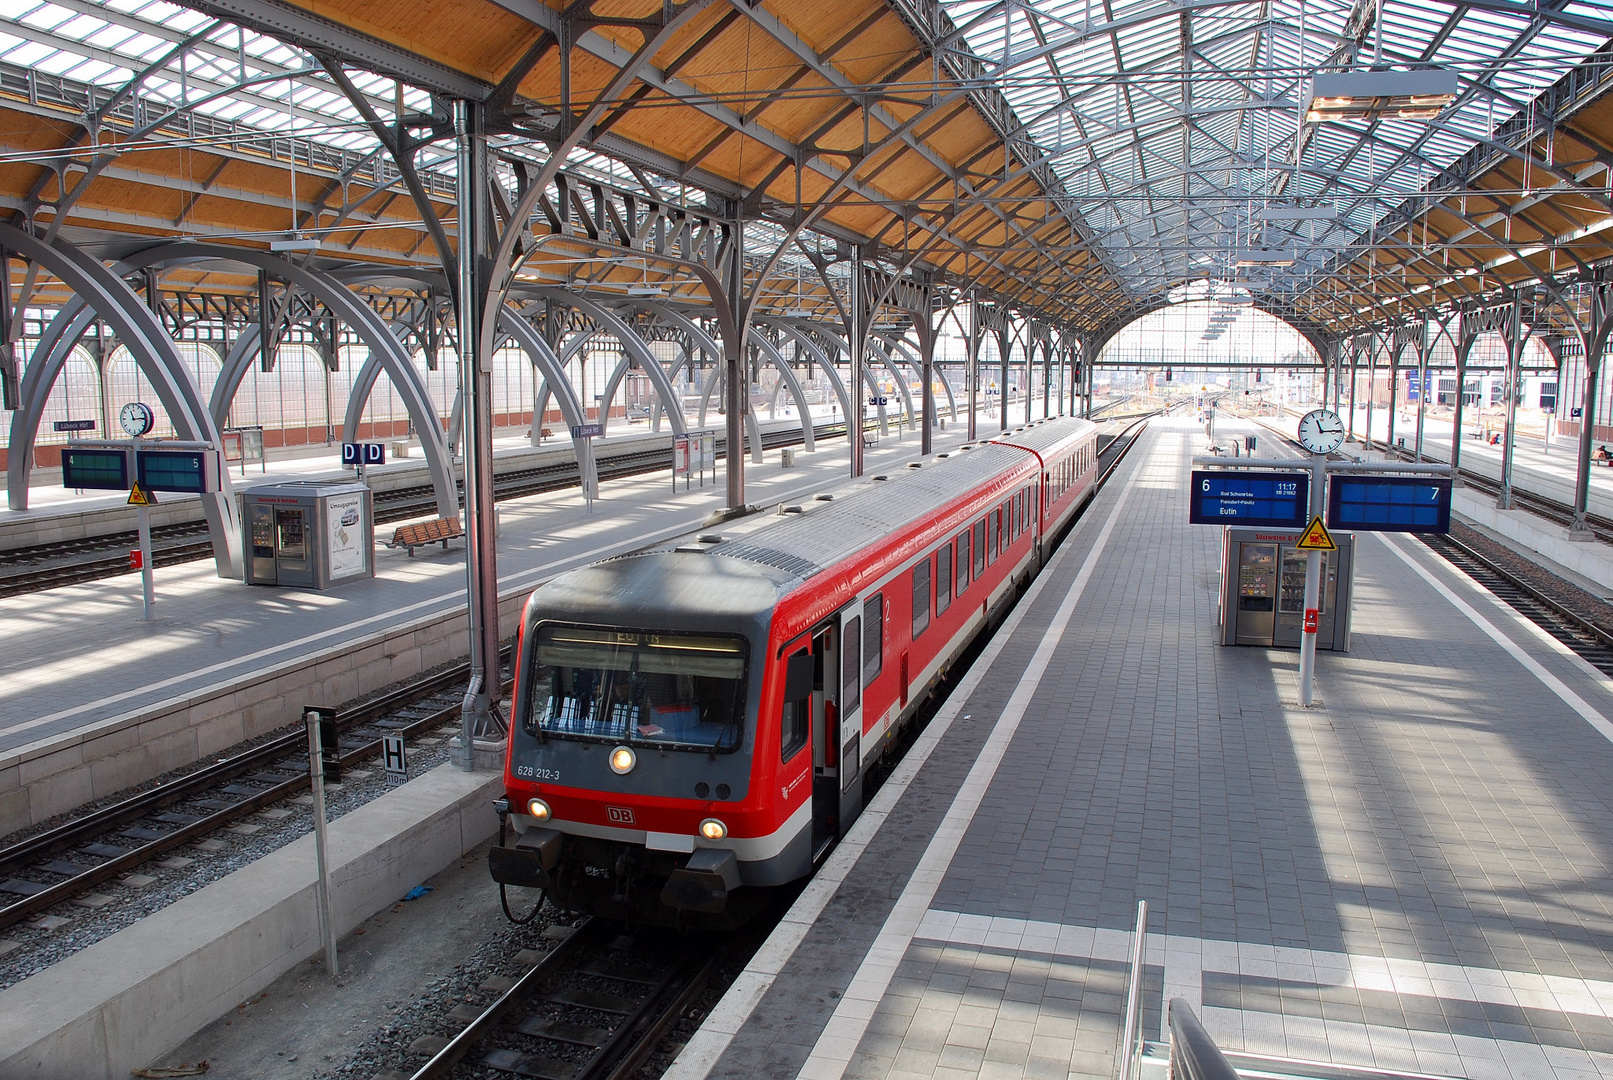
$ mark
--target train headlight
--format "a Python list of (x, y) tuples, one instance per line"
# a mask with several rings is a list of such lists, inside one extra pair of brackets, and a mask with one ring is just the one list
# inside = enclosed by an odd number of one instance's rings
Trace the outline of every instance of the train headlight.
[(709, 841), (718, 841), (724, 839), (727, 835), (727, 827), (721, 820), (714, 818), (707, 818), (702, 821), (699, 826), (700, 835)]
[(540, 799), (534, 798), (527, 803), (527, 811), (530, 816), (541, 822), (549, 820), (551, 812), (547, 803)]
[(619, 775), (625, 775), (631, 772), (636, 764), (636, 755), (633, 749), (627, 746), (619, 746), (611, 751), (609, 759), (610, 768)]

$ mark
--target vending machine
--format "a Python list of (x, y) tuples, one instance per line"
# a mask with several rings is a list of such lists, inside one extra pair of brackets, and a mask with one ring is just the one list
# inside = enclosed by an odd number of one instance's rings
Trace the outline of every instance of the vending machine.
[[(1222, 583), (1220, 610), (1221, 644), (1298, 648), (1303, 634), (1305, 581), (1308, 552), (1296, 546), (1304, 530), (1288, 531), (1263, 528), (1229, 527), (1223, 530)], [(1317, 648), (1343, 652), (1349, 649), (1350, 609), (1353, 575), (1353, 534), (1333, 532), (1337, 551), (1321, 553), (1322, 575), (1319, 592)]]

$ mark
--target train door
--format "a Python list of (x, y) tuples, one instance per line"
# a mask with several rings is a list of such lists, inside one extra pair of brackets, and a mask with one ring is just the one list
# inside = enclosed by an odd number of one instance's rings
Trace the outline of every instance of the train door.
[(845, 835), (862, 810), (863, 786), (861, 771), (862, 754), (861, 737), (863, 729), (862, 694), (863, 666), (863, 626), (860, 606), (854, 605), (843, 610), (838, 616), (840, 627), (838, 720), (836, 730), (839, 753), (837, 767), (837, 800), (839, 833)]
[(839, 626), (832, 621), (814, 631), (811, 646), (814, 664), (811, 710), (812, 790), (812, 857), (815, 861), (838, 833), (838, 788), (835, 775), (836, 741), (834, 737), (839, 709)]

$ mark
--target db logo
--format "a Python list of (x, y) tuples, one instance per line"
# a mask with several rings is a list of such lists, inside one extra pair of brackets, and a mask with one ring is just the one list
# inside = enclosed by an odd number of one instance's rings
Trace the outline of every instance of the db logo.
[(636, 822), (631, 808), (608, 806), (607, 811), (608, 820), (614, 824), (632, 825)]

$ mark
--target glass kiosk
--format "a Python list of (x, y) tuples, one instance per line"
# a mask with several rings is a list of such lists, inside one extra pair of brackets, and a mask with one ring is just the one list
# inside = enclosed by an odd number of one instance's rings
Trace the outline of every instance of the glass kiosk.
[[(1220, 644), (1299, 648), (1303, 631), (1305, 574), (1308, 552), (1295, 546), (1304, 530), (1289, 531), (1263, 528), (1227, 527), (1223, 535)], [(1323, 552), (1317, 648), (1348, 651), (1353, 570), (1353, 535), (1334, 531), (1335, 552)]]
[(371, 491), (365, 484), (350, 482), (304, 481), (259, 486), (241, 493), (245, 554), (245, 582), (250, 585), (272, 585), (325, 589), (352, 579), (374, 576), (374, 528)]

